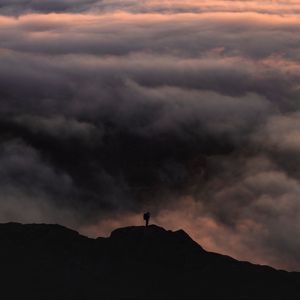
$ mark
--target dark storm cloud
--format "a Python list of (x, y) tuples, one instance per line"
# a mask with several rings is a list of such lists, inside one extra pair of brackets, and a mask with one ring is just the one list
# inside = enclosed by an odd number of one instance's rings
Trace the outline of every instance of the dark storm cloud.
[(230, 12), (251, 12), (267, 14), (294, 14), (300, 12), (300, 6), (298, 1), (281, 1), (263, 0), (257, 1), (251, 0), (247, 1), (227, 0), (193, 0), (183, 1), (173, 0), (171, 4), (169, 0), (142, 0), (138, 1), (130, 0), (46, 0), (42, 1), (36, 0), (0, 0), (0, 10), (1, 14), (12, 15), (19, 15), (32, 12), (43, 12), (47, 13), (56, 12), (83, 12), (87, 11), (98, 12), (105, 12), (124, 11), (134, 13), (150, 13), (173, 14), (183, 13)]
[[(1, 144), (0, 152), (1, 154), (0, 164), (1, 168), (0, 177), (1, 198), (0, 209), (0, 217), (2, 222), (8, 222), (14, 220), (21, 222), (32, 222), (32, 220), (39, 222), (48, 222), (63, 221), (62, 215), (67, 216), (70, 221), (74, 218), (69, 214), (62, 201), (66, 201), (71, 198), (74, 191), (72, 180), (68, 175), (56, 170), (44, 161), (42, 161), (37, 151), (22, 141), (15, 139)], [(59, 202), (59, 206), (55, 204), (56, 201)]]
[(39, 12), (46, 13), (50, 13), (57, 12), (55, 13), (64, 12), (80, 12), (88, 9), (92, 5), (97, 2), (102, 2), (98, 0), (45, 0), (41, 1), (37, 0), (0, 0), (0, 13), (6, 15), (21, 15), (25, 13)]
[[(4, 59), (0, 73), (2, 88), (8, 92), (3, 94), (1, 103), (3, 135), (8, 139), (12, 137), (19, 137), (35, 148), (57, 168), (70, 175), (78, 187), (85, 204), (113, 209), (129, 209), (138, 210), (153, 196), (164, 192), (182, 193), (182, 189), (190, 180), (195, 168), (202, 169), (205, 162), (204, 155), (212, 153), (228, 153), (245, 142), (247, 136), (260, 120), (262, 120), (274, 110), (265, 96), (245, 91), (236, 95), (225, 95), (212, 90), (183, 86), (179, 84), (184, 63), (180, 59), (176, 70), (176, 58), (165, 64), (166, 75), (160, 75), (158, 66), (153, 68), (154, 57), (151, 68), (144, 57), (106, 60), (93, 57), (65, 57), (54, 59), (7, 53), (3, 53)], [(149, 78), (148, 73), (154, 73), (161, 77), (160, 84), (142, 85), (143, 79)], [(175, 76), (173, 82), (175, 86), (169, 86), (163, 82), (173, 72)], [(203, 72), (200, 68), (198, 77)], [(133, 66), (134, 62), (141, 68)], [(156, 201), (162, 201), (159, 196)]]
[[(190, 1), (184, 7), (178, 0), (172, 7), (163, 1), (142, 1), (143, 5), (127, 1), (24, 1), (8, 2), (0, 1), (0, 13), (19, 17), (0, 16), (0, 221), (45, 222), (58, 222), (78, 229), (114, 224), (114, 216), (120, 217), (119, 226), (131, 220), (143, 210), (150, 209), (158, 222), (176, 227), (185, 224), (189, 230), (215, 250), (258, 262), (264, 262), (293, 269), (300, 267), (299, 246), (294, 237), (300, 230), (300, 206), (297, 201), (300, 197), (300, 172), (298, 166), (300, 146), (299, 130), (300, 42), (299, 38), (300, 24), (294, 1), (288, 18), (272, 15), (279, 10), (286, 11), (287, 5), (264, 1), (265, 14), (236, 13), (232, 14), (214, 13), (212, 2), (204, 1), (206, 13), (198, 14), (199, 1)], [(255, 2), (247, 1), (245, 11), (259, 11)], [(219, 11), (224, 11), (228, 1), (217, 1)], [(193, 14), (180, 14), (180, 9), (193, 11)], [(193, 224), (187, 224), (191, 215)]]

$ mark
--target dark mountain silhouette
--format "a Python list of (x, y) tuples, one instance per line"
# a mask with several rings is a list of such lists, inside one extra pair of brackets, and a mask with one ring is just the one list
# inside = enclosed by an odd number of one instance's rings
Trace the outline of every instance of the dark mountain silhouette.
[(133, 227), (121, 228), (113, 231), (109, 238), (91, 239), (80, 235), (74, 231), (58, 225), (23, 225), (15, 223), (0, 224), (0, 231), (1, 299), (113, 299), (195, 299), (300, 299), (300, 273), (291, 273), (284, 271), (279, 271), (269, 267), (254, 265), (247, 262), (240, 262), (229, 257), (205, 251), (182, 230), (173, 232), (154, 225), (147, 227)]

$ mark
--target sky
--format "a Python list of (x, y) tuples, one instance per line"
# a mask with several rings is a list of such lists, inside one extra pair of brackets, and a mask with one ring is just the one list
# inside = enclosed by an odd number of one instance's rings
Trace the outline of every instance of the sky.
[(59, 223), (92, 237), (109, 235), (116, 227), (143, 224), (142, 212), (151, 211), (151, 222), (172, 230), (182, 228), (206, 249), (253, 262), (290, 270), (300, 270), (300, 15), (300, 1), (284, 0), (237, 1), (233, 0), (159, 0), (0, 0), (0, 222), (45, 223)]

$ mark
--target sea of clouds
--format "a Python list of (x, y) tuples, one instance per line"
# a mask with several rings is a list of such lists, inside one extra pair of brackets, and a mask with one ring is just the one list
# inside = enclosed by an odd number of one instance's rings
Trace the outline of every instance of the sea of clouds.
[(300, 130), (300, 1), (187, 1), (71, 0), (0, 0), (0, 222), (46, 222), (63, 224), (91, 236), (107, 234), (117, 226), (138, 225), (142, 222), (140, 215), (144, 210), (151, 210), (154, 222), (172, 229), (183, 228), (207, 249), (231, 255), (237, 258), (294, 270), (300, 270)]

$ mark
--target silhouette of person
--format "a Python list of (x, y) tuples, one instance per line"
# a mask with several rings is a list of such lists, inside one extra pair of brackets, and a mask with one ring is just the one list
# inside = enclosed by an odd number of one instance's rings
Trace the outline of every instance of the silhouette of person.
[(143, 218), (145, 221), (145, 226), (147, 227), (149, 224), (150, 217), (150, 213), (149, 212), (145, 212), (147, 213), (144, 213)]

